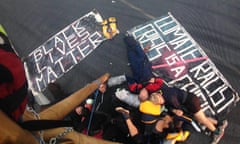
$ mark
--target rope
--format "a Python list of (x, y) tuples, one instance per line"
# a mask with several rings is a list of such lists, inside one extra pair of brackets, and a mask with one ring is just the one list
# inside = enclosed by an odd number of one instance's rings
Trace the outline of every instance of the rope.
[(88, 136), (89, 132), (91, 126), (93, 115), (95, 109), (97, 97), (99, 92), (97, 89), (94, 94), (94, 101), (93, 106), (91, 112), (89, 121), (87, 129), (87, 134)]

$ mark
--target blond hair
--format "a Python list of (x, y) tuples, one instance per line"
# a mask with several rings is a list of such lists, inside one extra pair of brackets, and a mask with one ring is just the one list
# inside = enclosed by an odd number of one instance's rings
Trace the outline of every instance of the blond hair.
[(159, 100), (156, 98), (159, 97), (159, 95), (158, 97), (159, 93), (155, 92), (151, 94), (149, 100), (156, 104), (157, 102), (155, 101)]

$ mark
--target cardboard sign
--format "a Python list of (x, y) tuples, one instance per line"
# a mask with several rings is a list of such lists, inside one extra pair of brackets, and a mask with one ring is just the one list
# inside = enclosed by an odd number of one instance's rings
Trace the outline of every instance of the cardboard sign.
[(208, 57), (203, 50), (197, 43), (182, 26), (173, 16), (170, 12), (168, 14), (130, 29), (128, 32), (130, 34), (140, 43), (143, 49), (146, 45), (151, 45), (150, 50), (146, 53), (153, 66), (152, 66), (154, 74), (159, 77), (162, 77), (168, 84), (176, 86), (184, 90), (191, 92), (195, 94), (200, 98), (201, 102), (201, 106), (207, 115), (218, 115), (227, 111), (239, 100), (239, 96), (210, 59)]
[(101, 27), (102, 18), (100, 14), (94, 10), (88, 13), (72, 23), (59, 32), (49, 39), (47, 41), (32, 52), (31, 52), (25, 60), (25, 64), (28, 77), (30, 81), (31, 88), (36, 91), (43, 91), (47, 87), (48, 83), (53, 82), (57, 79), (62, 76), (70, 70), (82, 60), (87, 56), (103, 42), (103, 41), (107, 39), (103, 36)]

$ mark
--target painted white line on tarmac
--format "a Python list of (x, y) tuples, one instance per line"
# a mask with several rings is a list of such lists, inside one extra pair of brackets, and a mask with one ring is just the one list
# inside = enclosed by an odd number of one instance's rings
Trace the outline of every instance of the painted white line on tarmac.
[(125, 0), (120, 0), (120, 1), (129, 7), (141, 13), (147, 17), (151, 19), (154, 19), (155, 17), (147, 13), (143, 10), (137, 7)]

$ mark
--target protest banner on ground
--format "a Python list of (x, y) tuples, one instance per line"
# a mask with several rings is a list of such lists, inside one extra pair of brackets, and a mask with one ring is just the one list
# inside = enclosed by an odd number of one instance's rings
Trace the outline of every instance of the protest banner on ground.
[(200, 46), (176, 19), (170, 12), (168, 14), (132, 28), (127, 32), (130, 34), (140, 43), (143, 49), (146, 45), (151, 45), (151, 47), (147, 53), (146, 53), (153, 66), (152, 66), (154, 74), (159, 77), (161, 77), (170, 85), (174, 85), (180, 88), (195, 94), (200, 98), (201, 102), (201, 106), (207, 115), (212, 116), (216, 116), (225, 115), (239, 100), (239, 96), (229, 83), (217, 68), (213, 62), (209, 58)]
[(30, 86), (33, 91), (41, 92), (47, 87), (48, 83), (55, 81), (69, 71), (82, 60), (87, 56), (102, 43), (106, 39), (102, 33), (102, 27), (101, 23), (103, 20), (100, 14), (95, 10), (93, 10), (75, 21), (50, 38), (44, 43), (37, 48), (32, 52), (24, 59), (25, 65)]

